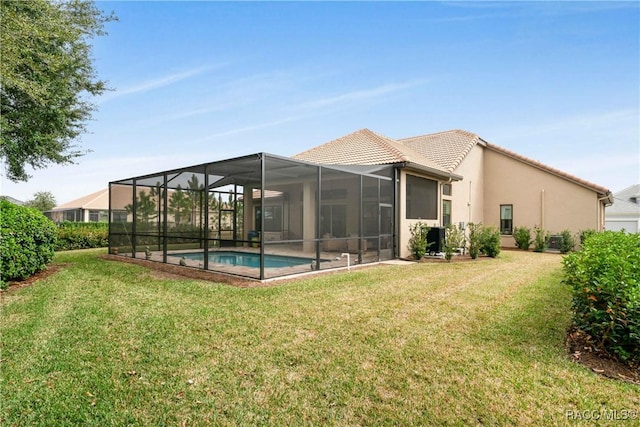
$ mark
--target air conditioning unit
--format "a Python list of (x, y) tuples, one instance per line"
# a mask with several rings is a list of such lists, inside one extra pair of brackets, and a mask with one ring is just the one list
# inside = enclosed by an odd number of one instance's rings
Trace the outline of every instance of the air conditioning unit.
[(548, 249), (551, 250), (557, 250), (559, 251), (562, 245), (563, 239), (564, 238), (560, 235), (553, 235), (549, 237)]
[(427, 236), (427, 245), (426, 252), (430, 254), (440, 253), (444, 250), (442, 244), (445, 237), (445, 227), (433, 227), (428, 230)]

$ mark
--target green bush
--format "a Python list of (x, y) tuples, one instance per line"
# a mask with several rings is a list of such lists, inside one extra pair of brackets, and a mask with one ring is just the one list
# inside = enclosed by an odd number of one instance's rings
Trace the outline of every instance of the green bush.
[(469, 245), (468, 247), (469, 253), (472, 259), (477, 259), (481, 251), (481, 241), (480, 241), (482, 226), (481, 224), (471, 223), (468, 224), (469, 234)]
[(572, 300), (573, 320), (576, 327), (591, 336), (595, 345), (623, 360), (640, 361), (640, 234), (607, 231), (602, 233), (591, 234), (584, 241), (581, 250), (570, 254), (564, 258), (563, 265), (566, 284), (572, 287)]
[(450, 261), (455, 251), (465, 246), (464, 239), (465, 239), (464, 232), (455, 225), (450, 224), (446, 226), (445, 234), (445, 238), (443, 243), (443, 247), (445, 255), (445, 260)]
[(480, 233), (480, 251), (490, 257), (494, 258), (498, 256), (501, 250), (500, 246), (501, 242), (501, 238), (499, 230), (495, 227), (491, 226), (482, 226)]
[(517, 247), (523, 250), (528, 250), (532, 242), (531, 235), (531, 229), (527, 227), (515, 227), (513, 232), (513, 236), (515, 240), (516, 247)]
[(548, 248), (550, 236), (549, 232), (540, 228), (537, 225), (534, 229), (535, 236), (534, 239), (534, 252), (545, 252)]
[(0, 267), (1, 272), (0, 281), (0, 288), (5, 288), (8, 281), (25, 279), (34, 274), (44, 269), (53, 257), (56, 238), (56, 225), (36, 209), (15, 205), (3, 200), (0, 203)]
[(559, 249), (562, 254), (568, 253), (574, 250), (576, 245), (576, 240), (570, 230), (565, 229), (560, 233), (561, 239), (560, 245)]
[(420, 260), (425, 254), (427, 249), (427, 235), (430, 228), (425, 223), (421, 222), (417, 222), (409, 227), (410, 233), (411, 234), (409, 239), (407, 248), (416, 260)]
[(582, 245), (585, 241), (586, 239), (595, 234), (597, 234), (597, 231), (592, 229), (587, 229), (579, 231), (579, 237), (580, 245)]
[(58, 225), (57, 236), (57, 242), (55, 248), (56, 251), (108, 247), (108, 223), (100, 222), (91, 223), (75, 222), (65, 222)]

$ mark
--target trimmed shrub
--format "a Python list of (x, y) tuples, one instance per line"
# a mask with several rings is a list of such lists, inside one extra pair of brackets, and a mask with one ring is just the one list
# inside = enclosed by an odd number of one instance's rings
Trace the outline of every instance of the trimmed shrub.
[(585, 241), (586, 239), (595, 234), (597, 234), (597, 231), (592, 229), (585, 229), (587, 230), (583, 230), (579, 231), (579, 237), (580, 245), (582, 245)]
[(513, 236), (515, 241), (516, 247), (526, 251), (528, 250), (532, 242), (531, 233), (531, 229), (527, 227), (515, 227), (513, 232)]
[(550, 236), (549, 232), (540, 228), (537, 225), (534, 229), (535, 236), (534, 239), (534, 252), (545, 252), (548, 248)]
[(480, 235), (480, 251), (490, 257), (494, 258), (498, 256), (500, 252), (500, 247), (501, 239), (499, 230), (493, 226), (485, 226), (481, 228)]
[(82, 249), (108, 247), (108, 223), (100, 222), (91, 223), (75, 222), (63, 222), (58, 226), (57, 235), (56, 251)]
[(427, 248), (427, 235), (430, 228), (426, 224), (422, 222), (417, 222), (409, 227), (411, 235), (409, 239), (407, 248), (415, 259), (419, 260), (425, 255)]
[(455, 225), (450, 224), (446, 226), (445, 234), (445, 238), (443, 243), (443, 247), (445, 255), (445, 259), (449, 262), (451, 259), (455, 251), (465, 246), (464, 239), (465, 239), (464, 232)]
[(2, 199), (0, 203), (0, 267), (1, 272), (0, 281), (0, 288), (5, 288), (8, 281), (15, 280), (22, 280), (46, 268), (53, 258), (56, 238), (56, 225), (36, 209), (15, 205)]
[(573, 321), (576, 327), (591, 336), (594, 345), (624, 360), (640, 361), (640, 234), (607, 231), (602, 233), (592, 234), (585, 239), (581, 250), (568, 255), (563, 259), (564, 283), (572, 287), (572, 299)]
[(570, 230), (565, 229), (560, 233), (561, 239), (560, 245), (559, 249), (562, 254), (566, 254), (574, 250), (576, 245), (576, 240)]
[(480, 242), (482, 226), (483, 225), (474, 223), (468, 223), (469, 235), (469, 245), (468, 247), (469, 253), (472, 259), (477, 259), (481, 251), (481, 240)]

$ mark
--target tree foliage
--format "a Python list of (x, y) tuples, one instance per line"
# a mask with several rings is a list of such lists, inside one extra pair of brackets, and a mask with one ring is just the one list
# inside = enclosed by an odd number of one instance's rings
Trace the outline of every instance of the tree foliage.
[(25, 204), (26, 206), (34, 208), (41, 212), (45, 212), (51, 210), (57, 205), (55, 197), (51, 192), (45, 191), (41, 191), (35, 193), (32, 200), (27, 201)]
[(29, 177), (25, 169), (27, 165), (35, 169), (45, 167), (51, 164), (69, 164), (84, 153), (73, 144), (76, 138), (87, 130), (85, 124), (96, 107), (88, 101), (89, 97), (99, 95), (106, 90), (105, 82), (98, 79), (92, 63), (90, 39), (104, 34), (104, 24), (115, 19), (114, 15), (104, 15), (90, 0), (1, 0), (0, 5), (2, 18), (0, 22), (0, 98), (1, 104), (0, 125), (2, 129), (0, 144), (0, 157), (5, 163), (5, 173), (7, 178), (13, 181), (26, 181)]

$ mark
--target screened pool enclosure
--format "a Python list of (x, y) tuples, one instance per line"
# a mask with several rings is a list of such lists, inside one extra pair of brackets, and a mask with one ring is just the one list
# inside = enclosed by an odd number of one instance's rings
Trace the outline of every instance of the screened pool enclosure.
[(396, 170), (393, 165), (355, 166), (335, 166), (319, 165), (261, 153), (243, 157), (209, 163), (111, 182), (109, 186), (109, 252), (121, 256), (138, 258), (242, 276), (261, 280), (316, 270), (322, 270), (392, 259), (396, 253), (394, 218)]

